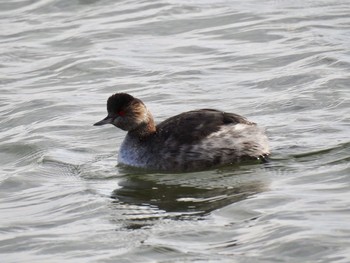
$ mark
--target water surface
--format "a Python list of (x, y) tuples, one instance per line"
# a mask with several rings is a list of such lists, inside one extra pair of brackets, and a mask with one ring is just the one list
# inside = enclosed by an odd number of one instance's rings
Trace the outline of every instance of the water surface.
[[(40, 0), (0, 2), (0, 165), (0, 253), (2, 262), (342, 262), (350, 261), (350, 185), (349, 181), (350, 139), (350, 72), (350, 4), (346, 1), (185, 1)], [(112, 127), (104, 128), (91, 126), (106, 114), (105, 103), (109, 95), (124, 91), (144, 100), (158, 122), (178, 113), (195, 108), (215, 108), (244, 115), (266, 128), (271, 142), (272, 160), (269, 164), (229, 166), (202, 172), (180, 174), (148, 172), (117, 166), (117, 151), (125, 133)]]

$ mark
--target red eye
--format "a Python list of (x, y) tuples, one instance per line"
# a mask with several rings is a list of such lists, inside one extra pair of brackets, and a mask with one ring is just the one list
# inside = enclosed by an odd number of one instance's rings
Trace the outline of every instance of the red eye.
[(124, 111), (120, 111), (116, 113), (120, 116), (124, 116), (125, 114), (125, 112)]

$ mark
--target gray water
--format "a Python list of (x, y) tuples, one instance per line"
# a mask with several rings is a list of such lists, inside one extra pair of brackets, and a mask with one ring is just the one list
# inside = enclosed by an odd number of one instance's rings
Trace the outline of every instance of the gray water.
[[(276, 262), (350, 262), (350, 16), (350, 2), (338, 0), (320, 1), (219, 0), (215, 1), (169, 0), (122, 1), (102, 0), (23, 0), (9, 1), (1, 0), (0, 5), (0, 168), (0, 262)], [(270, 163), (265, 165), (240, 165), (200, 172), (179, 174), (148, 172), (117, 166), (117, 152), (125, 133), (112, 127), (92, 127), (93, 123), (104, 117), (106, 100), (112, 93), (128, 92), (144, 101), (158, 122), (184, 111), (197, 108), (215, 108), (244, 115), (267, 129), (273, 155)]]

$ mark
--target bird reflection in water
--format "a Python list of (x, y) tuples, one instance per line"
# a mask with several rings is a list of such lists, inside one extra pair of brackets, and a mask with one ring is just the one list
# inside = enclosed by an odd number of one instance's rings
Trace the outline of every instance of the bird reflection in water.
[(245, 199), (266, 189), (264, 182), (255, 179), (256, 177), (248, 179), (242, 178), (247, 175), (230, 174), (224, 173), (219, 175), (213, 171), (202, 174), (131, 174), (125, 175), (119, 183), (120, 188), (113, 191), (112, 196), (114, 202), (115, 208), (123, 210), (124, 218), (129, 221), (129, 227), (136, 228), (143, 227), (146, 220), (149, 224), (151, 219), (156, 219), (160, 217), (183, 219), (193, 217), (199, 218), (204, 216), (215, 210)]

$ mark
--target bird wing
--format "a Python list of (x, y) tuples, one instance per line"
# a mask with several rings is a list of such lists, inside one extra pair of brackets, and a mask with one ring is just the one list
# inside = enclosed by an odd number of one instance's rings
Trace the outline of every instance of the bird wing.
[(254, 123), (250, 122), (245, 118), (239, 115), (231, 113), (228, 113), (212, 109), (201, 109), (199, 110), (195, 110), (179, 114), (164, 121), (157, 126), (157, 135), (161, 138), (165, 140), (173, 140), (179, 144), (183, 144), (194, 143), (208, 136), (208, 135), (217, 131), (224, 125), (229, 125), (241, 123), (251, 125), (255, 125)]

